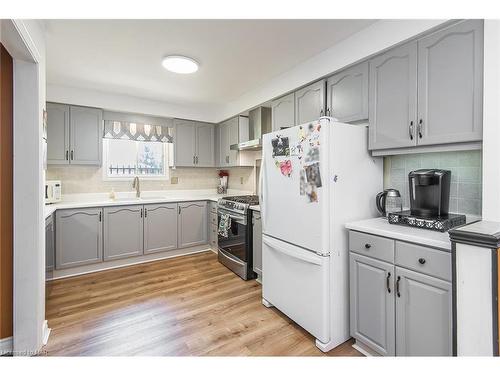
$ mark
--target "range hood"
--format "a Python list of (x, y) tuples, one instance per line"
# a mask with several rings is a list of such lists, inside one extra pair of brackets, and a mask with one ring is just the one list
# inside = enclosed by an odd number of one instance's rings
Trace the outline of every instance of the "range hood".
[(271, 132), (271, 109), (266, 107), (259, 107), (250, 111), (248, 118), (249, 119), (248, 124), (249, 127), (248, 132), (248, 140), (242, 140), (240, 137), (240, 143), (232, 145), (230, 147), (231, 150), (245, 151), (243, 150), (260, 150), (262, 147), (262, 135)]

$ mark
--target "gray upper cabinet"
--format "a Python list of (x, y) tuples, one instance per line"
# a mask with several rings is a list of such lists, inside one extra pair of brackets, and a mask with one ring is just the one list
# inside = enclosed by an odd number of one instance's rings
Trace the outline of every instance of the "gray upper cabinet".
[(103, 129), (102, 110), (94, 108), (70, 106), (70, 160), (71, 164), (89, 165), (101, 165), (102, 155), (102, 145)]
[(68, 105), (52, 103), (47, 103), (47, 153), (47, 162), (54, 165), (61, 164), (69, 164), (69, 154), (70, 132), (69, 124), (70, 110)]
[(395, 354), (395, 305), (393, 284), (395, 267), (391, 264), (373, 259), (364, 256), (350, 253), (350, 322), (351, 336), (361, 341), (379, 354), (391, 356)]
[(239, 116), (236, 116), (219, 124), (219, 166), (226, 167), (237, 166), (238, 162), (238, 151), (229, 149), (231, 145), (239, 143)]
[(262, 225), (260, 212), (254, 211), (252, 216), (253, 230), (253, 269), (262, 279)]
[(78, 209), (58, 210), (56, 213), (56, 269), (60, 269), (102, 262), (103, 258), (103, 241), (102, 234), (103, 230), (102, 221), (102, 208), (89, 208), (87, 209)]
[(480, 141), (482, 137), (483, 38), (483, 20), (467, 20), (418, 40), (418, 145), (428, 145), (459, 142)]
[(196, 166), (203, 167), (212, 167), (215, 165), (214, 154), (215, 156), (214, 147), (214, 124), (199, 122), (201, 123), (197, 123), (196, 130)]
[(147, 254), (164, 251), (173, 250), (177, 248), (177, 220), (178, 218), (177, 203), (171, 203), (169, 204), (158, 204), (144, 205), (144, 254)]
[(175, 129), (175, 141), (174, 145), (175, 159), (175, 165), (178, 167), (190, 167), (195, 166), (196, 142), (196, 127), (194, 121), (174, 119)]
[(207, 219), (207, 201), (198, 201), (196, 202), (184, 202), (178, 204), (178, 247), (181, 248), (205, 244), (208, 242)]
[(417, 144), (415, 135), (417, 111), (417, 42), (412, 42), (394, 49), (370, 60), (369, 85), (369, 115), (370, 123), (369, 150), (375, 150), (413, 146)]
[(328, 78), (327, 83), (327, 95), (326, 114), (335, 118), (342, 122), (350, 122), (368, 120), (368, 90), (369, 82), (368, 78), (369, 74), (368, 61), (363, 63), (353, 66), (334, 75)]
[(325, 115), (325, 80), (320, 80), (295, 92), (295, 122), (297, 125), (317, 120), (321, 116)]
[(143, 205), (134, 205), (130, 206), (104, 207), (104, 260), (106, 261), (135, 256), (143, 254)]
[(396, 347), (398, 356), (452, 356), (452, 298), (452, 284), (433, 277), (396, 267), (397, 294), (396, 299), (396, 328), (397, 336)]
[(175, 142), (174, 146), (175, 154), (175, 165), (179, 167), (212, 167), (215, 165), (214, 156), (214, 125), (209, 123), (204, 123), (186, 120), (175, 119)]
[(103, 129), (102, 110), (94, 108), (64, 105), (66, 104), (47, 103), (47, 112), (48, 116), (47, 131), (47, 146), (48, 164), (102, 165), (102, 145)]
[(272, 131), (281, 130), (279, 129), (291, 127), (295, 125), (295, 96), (293, 92), (280, 98), (273, 100), (271, 104), (272, 116)]

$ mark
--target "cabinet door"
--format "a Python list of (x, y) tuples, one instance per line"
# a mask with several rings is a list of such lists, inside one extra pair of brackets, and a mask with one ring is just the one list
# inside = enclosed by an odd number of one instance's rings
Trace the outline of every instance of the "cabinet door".
[(198, 123), (196, 127), (196, 166), (203, 167), (214, 167), (214, 125), (207, 123)]
[(395, 321), (394, 280), (394, 265), (359, 255), (350, 252), (350, 318), (351, 336), (360, 341), (381, 355), (391, 356), (395, 354)]
[(228, 146), (227, 144), (229, 159), (228, 157), (229, 162), (229, 166), (238, 166), (238, 150), (231, 150), (229, 146), (239, 143), (239, 117), (235, 117), (228, 121)]
[(262, 226), (260, 212), (253, 211), (253, 216), (252, 220), (253, 224), (253, 269), (262, 279)]
[(54, 269), (55, 261), (55, 240), (54, 236), (55, 232), (54, 227), (54, 222), (53, 215), (50, 216), (45, 219), (45, 242), (46, 264), (46, 271), (51, 271)]
[(88, 209), (78, 209), (58, 210), (56, 213), (56, 269), (60, 269), (102, 262), (103, 257), (102, 222), (102, 208), (90, 208)]
[(321, 116), (325, 115), (325, 80), (321, 80), (314, 83), (295, 92), (295, 120), (298, 125), (317, 120)]
[(397, 267), (396, 268), (396, 350), (397, 356), (452, 356), (452, 287), (451, 283), (432, 277)]
[(70, 113), (69, 106), (67, 105), (51, 103), (47, 103), (47, 163), (56, 165), (59, 164), (69, 164), (69, 150), (70, 136), (69, 119)]
[(368, 120), (368, 62), (364, 62), (331, 76), (327, 81), (327, 98), (326, 113), (342, 122), (348, 122), (364, 120)]
[(416, 128), (417, 106), (417, 45), (415, 41), (396, 48), (370, 60), (369, 85), (369, 118), (370, 122), (369, 143), (369, 149), (373, 150), (414, 146), (416, 142), (415, 132)]
[(102, 155), (102, 145), (103, 129), (102, 110), (94, 108), (71, 106), (70, 109), (70, 164), (93, 165), (101, 165)]
[(190, 167), (195, 166), (196, 144), (196, 127), (194, 122), (186, 120), (179, 120), (175, 119), (175, 138), (174, 142), (175, 160), (175, 165), (179, 167)]
[(281, 130), (279, 129), (291, 127), (295, 125), (295, 101), (294, 92), (287, 95), (272, 101), (271, 105), (272, 113), (272, 131)]
[(178, 216), (176, 203), (170, 204), (160, 204), (144, 205), (144, 254), (152, 253), (176, 249), (177, 247), (177, 220)]
[(202, 201), (200, 202), (184, 202), (178, 204), (178, 213), (179, 217), (178, 226), (178, 247), (181, 248), (199, 245), (206, 244), (208, 240), (207, 231), (207, 203)]
[(104, 260), (106, 261), (135, 256), (143, 254), (143, 205), (127, 206), (104, 207)]
[(221, 167), (229, 166), (229, 131), (228, 120), (219, 125), (219, 156), (220, 158), (219, 163)]
[(482, 140), (483, 56), (483, 20), (468, 20), (433, 34), (423, 39), (418, 42), (418, 107), (419, 119), (418, 144), (425, 145)]

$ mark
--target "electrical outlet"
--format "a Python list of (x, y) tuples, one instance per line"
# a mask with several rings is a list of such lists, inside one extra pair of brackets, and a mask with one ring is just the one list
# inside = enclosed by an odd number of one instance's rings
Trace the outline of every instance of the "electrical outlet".
[(171, 184), (178, 184), (179, 178), (177, 177), (171, 177)]

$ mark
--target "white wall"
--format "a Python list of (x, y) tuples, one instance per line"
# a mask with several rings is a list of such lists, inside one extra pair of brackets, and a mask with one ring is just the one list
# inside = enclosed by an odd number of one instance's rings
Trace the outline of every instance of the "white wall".
[(483, 220), (500, 221), (500, 111), (500, 20), (485, 20), (484, 25), (484, 85), (483, 108), (483, 206), (482, 210)]
[(187, 106), (158, 101), (126, 95), (102, 92), (103, 91), (92, 90), (48, 84), (47, 89), (47, 100), (53, 102), (72, 104), (101, 108), (116, 111), (146, 114), (164, 117), (177, 118), (214, 122), (218, 119), (213, 106)]

